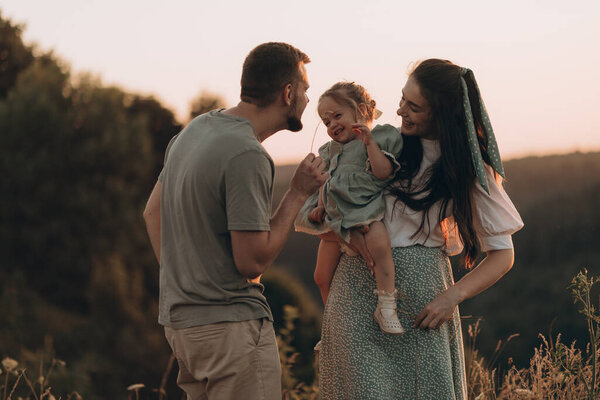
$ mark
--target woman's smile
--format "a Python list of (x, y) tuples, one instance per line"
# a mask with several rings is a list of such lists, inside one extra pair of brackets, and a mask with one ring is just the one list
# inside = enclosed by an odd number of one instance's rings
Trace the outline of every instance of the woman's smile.
[(407, 119), (406, 118), (402, 118), (402, 126), (409, 129), (413, 127), (415, 125)]
[(401, 130), (403, 134), (431, 139), (435, 138), (430, 128), (431, 116), (429, 104), (422, 94), (419, 86), (413, 77), (409, 77), (402, 91), (402, 96), (397, 113), (402, 119), (402, 123)]

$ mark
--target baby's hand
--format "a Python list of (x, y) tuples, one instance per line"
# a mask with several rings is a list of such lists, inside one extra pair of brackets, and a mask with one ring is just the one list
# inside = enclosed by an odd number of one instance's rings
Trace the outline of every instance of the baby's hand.
[(373, 139), (370, 128), (364, 124), (356, 123), (357, 124), (352, 124), (352, 131), (357, 134), (357, 137), (362, 140), (365, 145), (368, 145)]
[(325, 210), (323, 206), (318, 206), (313, 209), (309, 215), (309, 220), (314, 223), (320, 224), (324, 221), (325, 215)]

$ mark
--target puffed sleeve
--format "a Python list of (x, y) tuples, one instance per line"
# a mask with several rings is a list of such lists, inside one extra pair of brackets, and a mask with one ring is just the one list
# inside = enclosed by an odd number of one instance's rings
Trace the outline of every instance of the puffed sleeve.
[(524, 225), (522, 220), (518, 212), (502, 186), (502, 177), (496, 175), (490, 166), (486, 165), (486, 174), (489, 185), (490, 193), (486, 193), (485, 189), (477, 182), (474, 187), (472, 195), (473, 207), (473, 220), (474, 228), (480, 243), (482, 251), (496, 250), (513, 248), (511, 235), (521, 229)]
[(330, 163), (331, 157), (331, 153), (330, 155), (331, 149), (331, 144), (336, 142), (330, 141), (321, 146), (318, 150), (319, 155), (323, 160), (326, 164), (326, 168), (328, 168)]
[[(382, 125), (378, 125), (373, 128), (371, 132), (373, 138), (384, 154), (390, 161), (393, 167), (393, 172), (392, 177), (400, 168), (400, 164), (398, 160), (402, 151), (403, 145), (403, 140), (402, 136), (397, 128), (388, 124), (384, 124)], [(367, 170), (370, 171), (372, 167), (367, 159)]]

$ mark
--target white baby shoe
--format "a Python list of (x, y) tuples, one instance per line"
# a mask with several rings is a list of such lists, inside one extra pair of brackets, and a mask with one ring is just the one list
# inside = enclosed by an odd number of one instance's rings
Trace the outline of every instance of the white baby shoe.
[(317, 353), (321, 351), (322, 346), (321, 342), (323, 341), (319, 340), (316, 345), (315, 345), (313, 350), (314, 350), (315, 353)]
[(378, 303), (374, 315), (374, 319), (379, 325), (382, 332), (392, 335), (401, 335), (405, 332), (398, 318), (396, 308), (396, 304), (397, 290), (395, 289), (392, 293), (379, 290), (375, 290), (374, 292), (378, 297)]

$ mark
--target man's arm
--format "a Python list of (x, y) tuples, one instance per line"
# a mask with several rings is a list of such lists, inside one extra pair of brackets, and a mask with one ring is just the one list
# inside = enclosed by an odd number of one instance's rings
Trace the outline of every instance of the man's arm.
[(299, 165), (290, 183), (290, 187), (284, 196), (270, 222), (270, 231), (231, 231), (233, 257), (237, 268), (242, 275), (252, 279), (261, 275), (272, 263), (283, 247), (288, 237), (297, 214), (309, 196), (313, 193), (324, 183), (328, 176), (323, 160), (310, 153)]
[(146, 228), (157, 260), (160, 265), (161, 237), (160, 212), (160, 203), (162, 187), (162, 183), (158, 180), (151, 193), (144, 210), (143, 215), (146, 224)]

